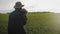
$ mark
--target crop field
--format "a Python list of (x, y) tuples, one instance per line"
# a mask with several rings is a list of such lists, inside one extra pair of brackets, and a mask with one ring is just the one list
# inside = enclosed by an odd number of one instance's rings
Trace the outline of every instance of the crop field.
[[(27, 34), (60, 34), (60, 14), (56, 13), (28, 13), (27, 16), (27, 22), (25, 26), (24, 27)], [(0, 34), (7, 34), (7, 28), (8, 24), (9, 14), (0, 14)]]

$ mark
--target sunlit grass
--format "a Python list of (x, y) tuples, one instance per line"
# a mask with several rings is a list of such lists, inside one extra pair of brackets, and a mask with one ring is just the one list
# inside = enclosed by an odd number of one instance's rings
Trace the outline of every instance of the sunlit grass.
[[(28, 18), (27, 22), (25, 26), (25, 31), (26, 29), (27, 34), (59, 34), (60, 32), (60, 28), (59, 30), (60, 26), (60, 14), (50, 13), (28, 13), (27, 18)], [(9, 14), (0, 14), (0, 34), (5, 34), (3, 33), (7, 34), (7, 31), (8, 19)]]

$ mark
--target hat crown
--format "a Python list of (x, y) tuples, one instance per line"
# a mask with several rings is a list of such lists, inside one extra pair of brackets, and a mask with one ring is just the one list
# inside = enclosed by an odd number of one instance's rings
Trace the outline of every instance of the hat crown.
[(22, 3), (20, 2), (16, 2), (15, 6), (16, 5), (19, 6), (17, 5), (22, 5)]
[(15, 6), (13, 7), (16, 8), (20, 8), (24, 6), (24, 4), (23, 6), (21, 2), (16, 2)]

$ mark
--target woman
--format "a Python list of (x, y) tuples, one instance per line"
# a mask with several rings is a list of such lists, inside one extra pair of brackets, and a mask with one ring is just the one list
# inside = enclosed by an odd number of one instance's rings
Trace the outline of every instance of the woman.
[(9, 17), (8, 28), (8, 34), (26, 34), (26, 33), (24, 29), (24, 25), (25, 25), (27, 20), (26, 15), (27, 11), (24, 9), (21, 8), (25, 5), (21, 5), (23, 4), (20, 2), (16, 2), (15, 7), (14, 5), (15, 11), (11, 12), (13, 13), (10, 13)]

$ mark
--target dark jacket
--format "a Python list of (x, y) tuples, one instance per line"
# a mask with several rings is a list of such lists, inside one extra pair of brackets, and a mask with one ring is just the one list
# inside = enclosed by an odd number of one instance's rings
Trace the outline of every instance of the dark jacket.
[(24, 31), (24, 26), (26, 23), (26, 18), (27, 20), (26, 15), (23, 14), (20, 10), (16, 9), (16, 10), (11, 13), (10, 13), (9, 17), (8, 28), (8, 34), (26, 34), (25, 29)]

